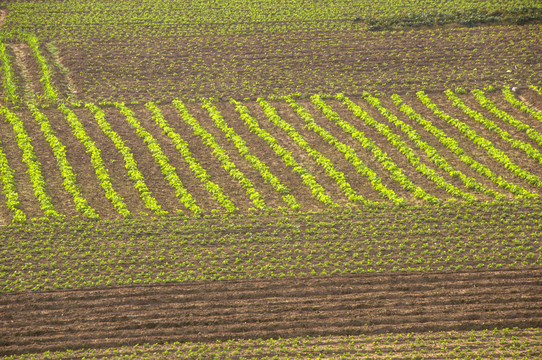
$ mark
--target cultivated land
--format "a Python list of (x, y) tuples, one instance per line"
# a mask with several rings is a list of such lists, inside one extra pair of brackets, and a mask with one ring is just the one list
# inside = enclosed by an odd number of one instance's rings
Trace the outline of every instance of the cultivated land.
[(542, 358), (542, 224), (542, 24), (541, 3), (515, 0), (482, 2), (412, 1), (397, 5), (384, 1), (197, 1), (99, 1), (0, 1), (0, 187), (0, 356), (6, 359), (159, 358), (372, 358), (395, 359), (488, 358)]

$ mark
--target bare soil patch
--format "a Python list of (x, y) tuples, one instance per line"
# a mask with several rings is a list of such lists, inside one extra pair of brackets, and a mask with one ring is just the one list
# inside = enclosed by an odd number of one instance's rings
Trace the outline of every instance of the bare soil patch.
[(0, 301), (0, 320), (3, 325), (1, 333), (0, 354), (4, 355), (76, 348), (97, 348), (169, 341), (196, 341), (208, 342), (237, 338), (259, 338), (331, 335), (343, 335), (417, 332), (525, 327), (538, 327), (542, 325), (541, 269), (527, 270), (466, 272), (462, 273), (387, 274), (256, 281), (203, 282), (158, 286), (127, 287), (5, 294)]

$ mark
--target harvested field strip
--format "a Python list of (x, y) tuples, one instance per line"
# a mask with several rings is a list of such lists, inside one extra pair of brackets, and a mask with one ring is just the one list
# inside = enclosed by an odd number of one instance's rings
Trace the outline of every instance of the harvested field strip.
[(284, 217), (275, 215), (218, 217), (203, 221), (174, 218), (150, 221), (138, 226), (136, 220), (77, 223), (67, 226), (55, 223), (5, 227), (2, 234), (4, 259), (1, 264), (4, 275), (0, 282), (0, 289), (5, 292), (61, 288), (215, 280), (365, 273), (384, 271), (405, 272), (446, 270), (538, 268), (542, 263), (542, 230), (540, 204), (476, 206), (466, 205), (459, 207), (448, 207), (420, 208), (375, 209), (368, 207), (352, 212), (334, 212), (318, 216), (302, 212), (296, 217)]
[[(161, 359), (165, 358), (190, 359), (200, 356), (234, 359), (269, 359), (273, 358), (290, 359), (308, 358), (315, 359), (329, 358), (352, 359), (368, 358), (379, 359), (410, 360), (414, 356), (425, 359), (438, 359), (464, 357), (496, 359), (509, 359), (526, 358), (533, 359), (541, 356), (541, 328), (441, 331), (437, 333), (430, 332), (405, 334), (399, 333), (389, 333), (370, 335), (332, 336), (301, 336), (288, 338), (252, 339), (237, 339), (207, 343), (193, 342), (147, 343), (130, 346), (111, 345), (106, 348), (91, 348), (32, 354), (31, 359), (37, 360), (46, 359), (73, 359), (92, 358), (123, 359), (130, 358)], [(8, 359), (19, 360), (30, 359), (29, 355), (14, 355)]]
[(372, 334), (475, 330), (499, 328), (529, 328), (542, 326), (541, 269), (529, 270), (462, 272), (456, 273), (388, 274), (277, 279), (273, 280), (212, 282), (156, 286), (102, 288), (45, 292), (30, 292), (4, 295), (0, 304), (2, 320), (9, 323), (10, 332), (2, 333), (1, 355), (82, 348), (95, 348), (172, 341), (210, 342), (239, 338), (286, 338), (304, 336), (330, 336)]
[(181, 114), (183, 121), (190, 126), (193, 132), (201, 138), (204, 144), (212, 150), (212, 154), (220, 161), (222, 166), (229, 174), (235, 180), (244, 188), (248, 197), (249, 197), (256, 209), (262, 210), (266, 210), (267, 208), (263, 198), (260, 194), (254, 187), (252, 183), (238, 168), (230, 159), (230, 158), (224, 149), (218, 144), (213, 136), (203, 127), (199, 123), (193, 116), (189, 115), (185, 106), (180, 100), (174, 100), (173, 102), (174, 106), (178, 109)]
[(104, 111), (93, 104), (87, 104), (85, 105), (93, 114), (96, 121), (104, 134), (106, 134), (114, 144), (120, 154), (122, 154), (130, 179), (134, 182), (134, 187), (139, 191), (141, 199), (143, 200), (147, 208), (157, 215), (163, 215), (168, 213), (161, 209), (160, 205), (152, 195), (145, 182), (145, 178), (144, 177), (138, 168), (130, 148), (127, 147), (121, 137), (113, 130), (105, 117)]

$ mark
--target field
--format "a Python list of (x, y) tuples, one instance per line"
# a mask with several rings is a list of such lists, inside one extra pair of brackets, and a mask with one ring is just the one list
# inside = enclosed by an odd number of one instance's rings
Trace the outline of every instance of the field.
[(304, 0), (150, 1), (32, 1), (0, 1), (0, 357), (5, 359), (166, 358), (208, 359), (335, 358), (407, 359), (542, 358), (542, 21), (542, 5), (535, 1), (410, 1), (394, 4), (384, 1)]

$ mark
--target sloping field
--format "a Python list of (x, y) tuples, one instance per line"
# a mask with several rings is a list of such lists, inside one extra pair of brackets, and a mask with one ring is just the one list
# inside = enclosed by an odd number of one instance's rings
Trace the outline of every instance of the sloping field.
[(484, 1), (306, 1), (302, 0), (146, 1), (0, 1), (0, 359), (300, 359), (536, 359), (542, 357), (542, 90), (541, 3), (529, 0)]

